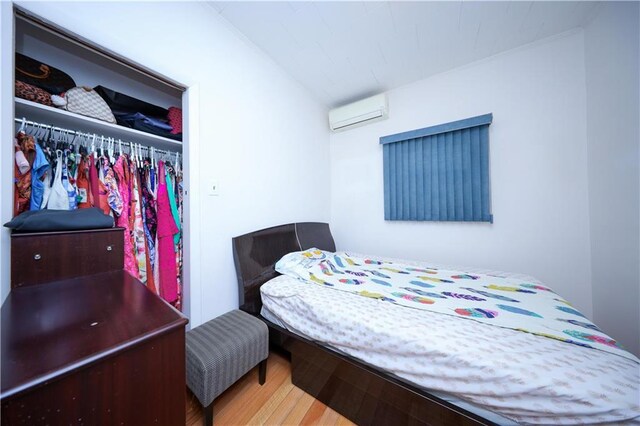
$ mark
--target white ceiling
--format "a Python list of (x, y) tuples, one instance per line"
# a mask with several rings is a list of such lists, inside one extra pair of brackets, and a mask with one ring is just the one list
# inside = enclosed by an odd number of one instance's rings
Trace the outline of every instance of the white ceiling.
[(462, 1), (440, 2), (323, 2), (210, 2), (212, 6), (228, 21), (325, 104), (333, 107), (394, 88), (585, 24), (596, 13), (598, 2)]

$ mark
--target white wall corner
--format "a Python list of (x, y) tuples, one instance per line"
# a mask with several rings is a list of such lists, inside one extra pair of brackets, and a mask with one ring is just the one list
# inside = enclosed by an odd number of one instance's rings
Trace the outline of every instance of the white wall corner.
[(640, 64), (640, 8), (637, 2), (604, 2), (584, 29), (585, 55), (589, 205), (589, 214), (594, 316), (595, 323), (635, 354), (640, 355), (640, 163)]

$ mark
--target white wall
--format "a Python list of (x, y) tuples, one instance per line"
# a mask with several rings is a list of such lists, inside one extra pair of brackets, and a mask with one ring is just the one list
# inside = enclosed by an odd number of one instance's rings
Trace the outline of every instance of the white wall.
[[(230, 237), (264, 227), (295, 221), (329, 221), (329, 193), (317, 189), (318, 177), (327, 178), (329, 170), (328, 132), (325, 119), (326, 109), (261, 53), (242, 38), (205, 3), (192, 2), (178, 3), (94, 3), (32, 2), (19, 2), (21, 6), (82, 36), (188, 86), (197, 85), (200, 116), (198, 156), (190, 160), (200, 172), (192, 181), (189, 194), (192, 200), (197, 197), (200, 208), (192, 214), (191, 229), (199, 234), (193, 251), (201, 253), (194, 263), (202, 266), (192, 275), (192, 294), (201, 294), (191, 300), (191, 319), (192, 327), (238, 306), (238, 296)], [(221, 196), (207, 196), (208, 183), (213, 180), (220, 182)]]
[(586, 66), (589, 203), (591, 243), (591, 264), (595, 322), (607, 332), (617, 338), (630, 350), (640, 356), (640, 200), (639, 152), (640, 136), (639, 123), (640, 119), (639, 98), (640, 94), (639, 43), (639, 4), (635, 2), (622, 3), (605, 3), (596, 17), (585, 29), (585, 54)]
[[(362, 252), (451, 264), (483, 267), (530, 274), (542, 280), (571, 301), (588, 316), (592, 318), (592, 297), (589, 240), (584, 56), (583, 33), (577, 31), (512, 51), (390, 91), (389, 96), (390, 118), (386, 121), (331, 135), (331, 224), (339, 248)], [(495, 223), (384, 222), (381, 136), (471, 117), (492, 112), (495, 118), (490, 128), (490, 166), (492, 207)]]

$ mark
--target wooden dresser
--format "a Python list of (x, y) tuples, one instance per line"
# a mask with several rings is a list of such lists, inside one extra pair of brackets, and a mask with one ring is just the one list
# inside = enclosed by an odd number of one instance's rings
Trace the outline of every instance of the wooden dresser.
[[(53, 268), (38, 274), (12, 269), (12, 277), (22, 277), (19, 286), (15, 285), (1, 309), (1, 416), (3, 425), (153, 425), (183, 425), (185, 421), (185, 332), (186, 318), (122, 269), (122, 256), (118, 268), (113, 269), (108, 256), (113, 252), (122, 253), (123, 230), (97, 231), (93, 236), (85, 231), (59, 233), (32, 238), (26, 235), (14, 236), (12, 243), (12, 254), (24, 253), (24, 268), (36, 268), (55, 257), (64, 258), (72, 268)], [(84, 261), (99, 265), (110, 265), (105, 272), (87, 275)], [(43, 274), (48, 274), (51, 281), (34, 283)], [(69, 277), (68, 270), (78, 271), (82, 276)], [(12, 267), (22, 269), (16, 262), (23, 260), (13, 258)], [(96, 244), (73, 243), (91, 239)], [(64, 244), (54, 242), (58, 238), (66, 240)], [(64, 278), (55, 280), (56, 274), (62, 274)]]

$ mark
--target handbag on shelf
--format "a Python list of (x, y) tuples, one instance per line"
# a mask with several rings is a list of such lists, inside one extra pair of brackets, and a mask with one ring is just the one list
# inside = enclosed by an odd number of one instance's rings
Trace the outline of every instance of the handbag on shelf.
[(173, 130), (170, 132), (173, 134), (178, 134), (182, 133), (182, 109), (177, 107), (168, 107), (168, 113), (167, 118)]
[(116, 120), (110, 108), (96, 91), (88, 87), (74, 87), (66, 92), (65, 96), (66, 104), (63, 108), (70, 112), (73, 112), (82, 115), (91, 117), (111, 123), (116, 123)]
[(44, 105), (49, 106), (53, 106), (51, 94), (42, 89), (27, 83), (20, 81), (15, 81), (15, 95), (16, 97), (24, 99)]
[(59, 94), (76, 86), (75, 82), (68, 74), (58, 69), (22, 54), (16, 52), (15, 61), (15, 76), (16, 80), (38, 87), (52, 94)]

